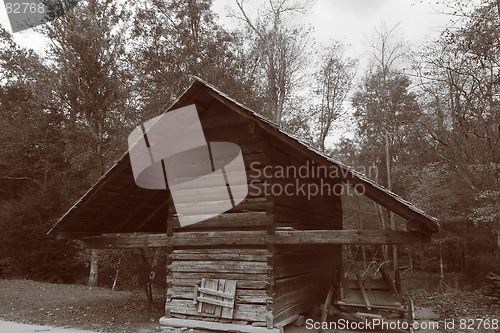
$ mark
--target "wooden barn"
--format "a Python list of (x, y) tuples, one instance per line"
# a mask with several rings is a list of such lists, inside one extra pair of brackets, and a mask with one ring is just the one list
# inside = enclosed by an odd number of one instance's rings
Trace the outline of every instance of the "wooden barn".
[[(149, 190), (136, 186), (128, 152), (48, 231), (61, 238), (79, 239), (88, 248), (121, 248), (162, 247), (168, 252), (166, 313), (160, 323), (176, 327), (190, 327), (232, 332), (279, 332), (299, 315), (322, 303), (331, 285), (338, 285), (342, 270), (342, 244), (406, 244), (426, 241), (439, 229), (434, 218), (359, 173), (280, 130), (277, 125), (263, 118), (202, 80), (197, 79), (168, 111), (195, 104), (207, 142), (232, 142), (240, 147), (247, 175), (248, 194), (244, 200), (233, 208), (215, 217), (181, 228), (169, 189)], [(371, 230), (342, 230), (342, 184), (350, 184), (373, 200), (407, 220), (407, 231)], [(198, 203), (200, 214), (217, 207), (221, 202), (207, 194), (206, 201)]]

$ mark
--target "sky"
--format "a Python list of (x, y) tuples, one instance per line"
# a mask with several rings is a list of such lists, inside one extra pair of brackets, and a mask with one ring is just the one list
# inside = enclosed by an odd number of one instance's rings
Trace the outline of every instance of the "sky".
[(422, 41), (434, 32), (436, 27), (443, 26), (450, 18), (437, 13), (437, 9), (428, 2), (411, 0), (319, 0), (313, 8), (310, 20), (318, 33), (318, 38), (325, 41), (333, 34), (338, 39), (345, 39), (357, 48), (364, 46), (372, 34), (374, 28), (380, 27), (381, 23), (385, 22), (388, 28), (400, 23), (399, 29), (404, 38), (417, 43)]
[[(417, 47), (423, 42), (437, 37), (439, 33), (449, 22), (450, 17), (440, 13), (441, 9), (436, 1), (406, 0), (316, 0), (303, 21), (313, 27), (315, 40), (319, 43), (326, 44), (332, 39), (341, 41), (349, 46), (346, 52), (348, 56), (359, 58), (365, 56), (369, 46), (369, 41), (373, 36), (375, 29), (380, 29), (381, 25), (391, 28), (398, 24), (396, 31), (400, 38), (406, 40)], [(226, 17), (231, 10), (238, 11), (233, 0), (214, 0), (214, 10), (219, 14), (220, 20), (230, 26), (232, 21)]]

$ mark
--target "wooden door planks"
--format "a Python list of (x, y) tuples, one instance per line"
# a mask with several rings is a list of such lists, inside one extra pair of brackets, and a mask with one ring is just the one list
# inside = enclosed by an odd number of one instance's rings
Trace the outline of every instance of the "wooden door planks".
[(218, 279), (208, 279), (202, 278), (201, 285), (198, 289), (199, 295), (195, 295), (195, 299), (198, 303), (198, 312), (204, 314), (209, 314), (218, 317), (232, 319), (235, 304), (236, 286), (236, 281), (232, 280)]
[(223, 280), (225, 279), (212, 280), (202, 279), (201, 286), (198, 290), (201, 294), (196, 298), (200, 304), (198, 308), (198, 312), (202, 313), (206, 311), (206, 313), (213, 314), (218, 317), (232, 319), (233, 315), (236, 293), (236, 281), (232, 280)]

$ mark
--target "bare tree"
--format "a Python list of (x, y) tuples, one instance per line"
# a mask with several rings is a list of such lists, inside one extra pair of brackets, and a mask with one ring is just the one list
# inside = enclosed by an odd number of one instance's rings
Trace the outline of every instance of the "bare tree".
[(379, 29), (376, 29), (374, 35), (369, 43), (371, 51), (371, 55), (376, 67), (376, 71), (382, 73), (384, 81), (390, 73), (390, 72), (394, 70), (397, 61), (403, 58), (405, 49), (403, 41), (397, 37), (397, 32), (399, 25), (398, 23), (391, 28), (387, 28), (386, 24), (382, 23)]
[(315, 93), (319, 99), (319, 103), (316, 107), (317, 117), (314, 121), (318, 138), (316, 144), (321, 151), (325, 151), (325, 141), (328, 135), (331, 134), (332, 124), (337, 120), (345, 113), (344, 102), (350, 90), (355, 73), (357, 61), (353, 59), (345, 57), (344, 54), (345, 47), (338, 42), (335, 42), (325, 49), (322, 55), (320, 65), (316, 76), (317, 86)]
[(296, 13), (304, 13), (307, 7), (307, 2), (280, 0), (269, 0), (268, 5), (264, 12), (258, 13), (256, 18), (252, 19), (245, 5), (244, 0), (235, 0), (240, 12), (236, 17), (245, 22), (249, 31), (254, 37), (253, 52), (256, 62), (262, 66), (263, 72), (261, 79), (265, 87), (264, 95), (267, 101), (266, 112), (281, 126), (284, 106), (301, 80), (301, 72), (304, 66), (308, 40), (308, 31), (301, 27), (294, 27), (285, 25), (285, 18), (291, 19)]

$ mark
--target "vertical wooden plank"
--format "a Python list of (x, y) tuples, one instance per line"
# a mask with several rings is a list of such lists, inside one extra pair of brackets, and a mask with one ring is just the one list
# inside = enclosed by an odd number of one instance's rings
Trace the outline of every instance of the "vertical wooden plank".
[[(219, 291), (224, 292), (225, 284), (225, 280), (223, 279), (219, 279), (217, 285), (217, 287), (213, 289)], [(215, 309), (214, 314), (220, 318), (223, 310), (223, 307), (221, 306), (215, 306)], [(213, 297), (218, 300), (224, 301), (227, 300), (223, 297)]]
[(197, 301), (198, 295), (198, 287), (196, 284), (194, 287), (194, 291), (193, 304), (196, 305), (198, 304), (198, 299)]
[[(198, 307), (198, 313), (202, 313), (203, 309), (203, 304), (204, 306), (203, 302), (200, 301)], [(201, 285), (202, 288), (206, 288), (206, 282), (205, 278), (202, 278)], [(200, 292), (200, 295), (198, 296), (203, 297), (204, 295), (204, 293)]]
[[(203, 301), (202, 312), (202, 313), (213, 314), (213, 307), (211, 304), (205, 303)], [(205, 288), (212, 289), (212, 280), (210, 279), (206, 279), (205, 282)], [(202, 295), (205, 297), (211, 297), (210, 295), (204, 294)]]
[(234, 311), (236, 295), (236, 283), (238, 283), (234, 280), (227, 280), (225, 284), (224, 292), (228, 294), (232, 295), (232, 299), (228, 299), (226, 300), (232, 302), (233, 306), (232, 308), (226, 308), (224, 307), (222, 311), (222, 317), (225, 318), (232, 319)]
[[(209, 279), (207, 288), (214, 290), (217, 290), (218, 286), (218, 280), (216, 279)], [(216, 306), (217, 305), (209, 304), (205, 304), (206, 312), (205, 310), (206, 313), (214, 315), (215, 314)], [(214, 296), (210, 295), (206, 295), (206, 297), (212, 298), (216, 298)]]
[(272, 329), (274, 326), (274, 317), (272, 309), (266, 309), (266, 314), (265, 318), (266, 326), (268, 329)]
[(371, 305), (377, 304), (376, 303), (376, 299), (377, 301), (376, 294), (373, 292), (372, 287), (374, 283), (372, 277), (368, 277), (370, 276), (366, 277), (364, 281), (363, 280), (363, 285), (368, 299)]

